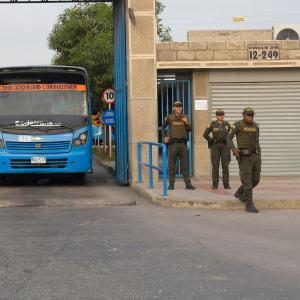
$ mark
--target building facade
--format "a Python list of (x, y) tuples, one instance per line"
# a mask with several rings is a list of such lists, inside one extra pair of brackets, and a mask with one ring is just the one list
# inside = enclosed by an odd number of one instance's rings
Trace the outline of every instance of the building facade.
[[(170, 110), (170, 103), (175, 100), (185, 100), (185, 112), (190, 114), (193, 124), (193, 130), (190, 142), (190, 154), (192, 171), (195, 178), (200, 179), (210, 176), (211, 169), (209, 152), (206, 141), (202, 137), (203, 131), (214, 118), (214, 113), (217, 108), (224, 108), (226, 113), (226, 119), (231, 122), (241, 119), (243, 107), (252, 106), (256, 112), (256, 120), (260, 123), (263, 165), (261, 173), (265, 176), (300, 176), (300, 155), (298, 151), (300, 144), (300, 89), (300, 40), (273, 40), (273, 30), (255, 31), (193, 31), (188, 33), (188, 42), (176, 43), (163, 43), (157, 44), (158, 100), (158, 128), (160, 124), (160, 118)], [(238, 167), (234, 158), (231, 164), (231, 175), (238, 175)]]

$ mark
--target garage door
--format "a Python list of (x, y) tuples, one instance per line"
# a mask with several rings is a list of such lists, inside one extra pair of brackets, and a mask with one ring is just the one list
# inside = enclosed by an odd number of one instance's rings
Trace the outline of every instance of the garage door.
[[(231, 122), (242, 119), (241, 113), (244, 107), (250, 106), (254, 108), (256, 113), (255, 119), (259, 123), (260, 129), (260, 139), (262, 150), (262, 157), (263, 161), (262, 170), (262, 175), (267, 176), (300, 176), (300, 82), (275, 82), (253, 83), (242, 83), (211, 83), (210, 88), (211, 98), (212, 120), (214, 117), (214, 113), (217, 108), (224, 108), (226, 113), (226, 119)], [(232, 175), (238, 175), (238, 168), (235, 158), (230, 165)]]

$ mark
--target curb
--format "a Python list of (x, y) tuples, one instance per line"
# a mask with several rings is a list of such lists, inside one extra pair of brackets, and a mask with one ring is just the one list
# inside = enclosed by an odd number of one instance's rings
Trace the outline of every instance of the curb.
[(38, 207), (61, 208), (84, 208), (107, 207), (136, 206), (136, 201), (132, 201), (127, 203), (122, 203), (110, 202), (106, 200), (97, 199), (89, 200), (84, 199), (70, 200), (62, 199), (64, 200), (52, 199), (45, 200), (38, 201), (20, 202), (22, 203), (9, 200), (0, 200), (0, 209), (8, 208), (12, 208), (19, 207), (19, 208), (26, 207)]
[[(175, 200), (170, 197), (166, 197), (160, 196), (154, 191), (139, 184), (135, 184), (137, 185), (132, 186), (133, 190), (139, 195), (144, 198), (156, 205), (165, 207), (180, 208), (194, 208), (198, 209), (219, 210), (244, 210), (245, 206), (237, 200), (233, 199), (234, 200), (216, 201), (206, 200), (198, 201), (181, 199)], [(268, 210), (291, 209), (300, 209), (300, 200), (262, 200), (264, 199), (255, 201), (256, 207), (260, 210)]]
[(115, 174), (115, 168), (110, 165), (105, 161), (101, 160), (97, 155), (93, 154), (93, 158), (97, 163), (105, 168), (112, 173)]

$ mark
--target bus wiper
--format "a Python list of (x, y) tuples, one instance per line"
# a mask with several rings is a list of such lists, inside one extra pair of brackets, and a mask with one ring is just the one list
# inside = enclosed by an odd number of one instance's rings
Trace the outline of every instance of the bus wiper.
[[(16, 127), (12, 129), (21, 130), (29, 130), (30, 128), (30, 127), (41, 131), (44, 132), (48, 132), (48, 130), (46, 129), (38, 128), (40, 127), (30, 126), (31, 127), (25, 126), (27, 127)], [(6, 127), (6, 129), (11, 129), (11, 127)]]
[(57, 129), (57, 127), (68, 129), (72, 131), (74, 130), (74, 127), (67, 126), (62, 124), (59, 124), (61, 125), (51, 128), (48, 129), (53, 130)]
[(34, 126), (31, 125), (29, 126), (35, 129), (40, 130), (40, 131), (48, 133), (48, 129), (46, 129)]
[(13, 126), (15, 126), (15, 123), (9, 123), (5, 124), (0, 124), (0, 127)]
[(68, 129), (72, 131), (73, 131), (74, 127), (67, 126), (62, 124), (60, 124), (60, 127)]
[[(16, 123), (12, 123), (8, 124), (0, 124), (0, 128), (9, 129), (22, 130), (26, 130), (31, 129), (27, 127), (29, 126), (23, 127), (18, 127), (14, 124)], [(44, 129), (30, 125), (30, 127), (34, 128), (35, 129), (39, 130), (43, 132), (48, 132), (48, 130), (46, 129)], [(13, 128), (9, 126), (11, 126), (16, 126)]]

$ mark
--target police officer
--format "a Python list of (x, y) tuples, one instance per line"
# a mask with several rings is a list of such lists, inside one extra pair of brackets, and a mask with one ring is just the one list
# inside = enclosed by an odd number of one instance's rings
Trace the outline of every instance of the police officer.
[[(187, 142), (188, 142), (188, 135), (191, 129), (189, 121), (188, 116), (182, 114), (182, 103), (179, 101), (175, 101), (173, 109), (174, 109), (174, 113), (166, 117), (164, 122), (162, 125), (162, 136), (164, 140), (165, 144), (169, 145), (169, 185), (168, 189), (173, 191), (175, 182), (176, 168), (177, 158), (179, 158), (181, 165), (181, 169), (184, 181), (186, 185), (186, 189), (193, 190), (196, 188), (191, 184), (189, 173), (189, 162)], [(168, 134), (167, 136), (166, 129), (168, 126)]]
[[(203, 134), (203, 136), (208, 142), (209, 148), (211, 148), (212, 177), (213, 184), (211, 189), (217, 189), (219, 182), (219, 173), (220, 159), (222, 165), (223, 183), (224, 189), (231, 189), (229, 182), (229, 164), (231, 159), (231, 155), (230, 150), (227, 146), (227, 136), (230, 129), (230, 124), (226, 121), (224, 121), (224, 116), (225, 114), (223, 109), (218, 109), (216, 112), (216, 121), (212, 122), (206, 129)], [(211, 132), (212, 138), (210, 135)]]
[[(257, 213), (258, 211), (252, 202), (253, 192), (253, 188), (258, 185), (260, 180), (261, 166), (261, 151), (259, 141), (259, 129), (258, 125), (254, 120), (254, 110), (248, 106), (243, 112), (243, 120), (236, 122), (230, 131), (227, 138), (227, 145), (231, 148), (239, 163), (240, 177), (242, 184), (236, 192), (235, 197), (246, 204), (246, 212), (253, 213)], [(234, 144), (232, 140), (234, 136), (236, 136), (237, 142), (237, 148)]]

